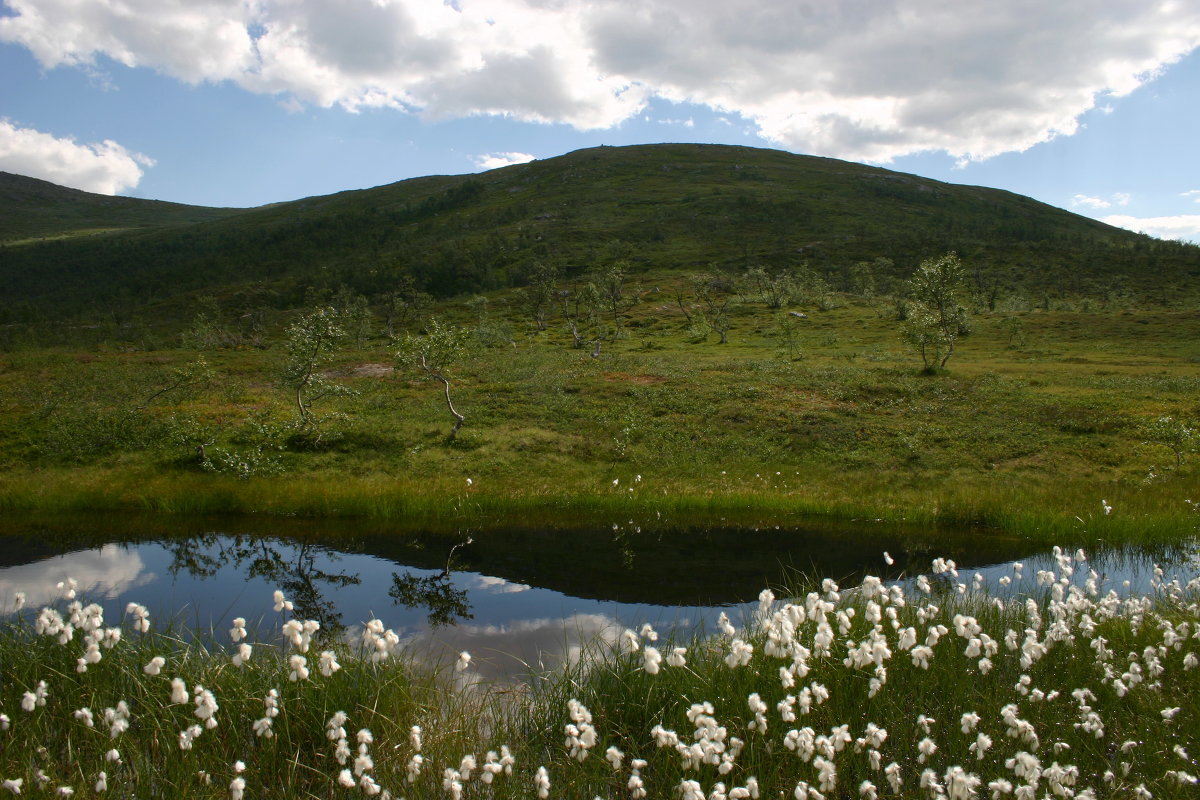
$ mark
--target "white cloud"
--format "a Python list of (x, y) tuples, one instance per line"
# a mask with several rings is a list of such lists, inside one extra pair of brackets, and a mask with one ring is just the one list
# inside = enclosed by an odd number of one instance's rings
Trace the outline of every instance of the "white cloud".
[(0, 170), (43, 179), (62, 185), (93, 192), (112, 195), (137, 185), (143, 175), (143, 167), (153, 166), (153, 160), (139, 153), (132, 153), (113, 140), (82, 145), (69, 138), (61, 138), (29, 128), (18, 127), (6, 120), (0, 119)]
[(536, 157), (529, 154), (517, 152), (501, 152), (479, 155), (474, 158), (476, 165), (485, 170), (489, 170), (533, 161)]
[(347, 108), (393, 107), (435, 119), (486, 113), (592, 129), (611, 127), (642, 112), (651, 97), (702, 104), (750, 121), (761, 135), (793, 150), (882, 162), (914, 151), (943, 150), (963, 162), (1021, 149), (1078, 130), (1080, 115), (1136, 88), (1200, 45), (1200, 7), (1194, 2), (1146, 2), (1142, 0), (1016, 0), (987, 4), (918, 0), (859, 2), (764, 3), (760, 0), (425, 0), (123, 0), (6, 0), (14, 15), (0, 19), (0, 41), (24, 44), (45, 66), (91, 64), (102, 54), (129, 66), (146, 66), (191, 82), (232, 80), (248, 90), (294, 97), (306, 103)]
[(1100, 220), (1105, 223), (1165, 239), (1180, 239), (1200, 243), (1200, 215), (1179, 215), (1159, 217), (1138, 217), (1123, 215), (1109, 215)]
[(1085, 206), (1094, 209), (1107, 209), (1114, 205), (1121, 206), (1127, 206), (1131, 199), (1131, 195), (1123, 192), (1115, 192), (1110, 195), (1110, 199), (1106, 199), (1079, 194), (1073, 196), (1071, 202), (1072, 207)]
[(1182, 197), (1189, 197), (1193, 198), (1195, 202), (1200, 203), (1200, 190), (1191, 190), (1189, 191), (1183, 192), (1179, 195)]
[(1100, 198), (1092, 197), (1081, 194), (1075, 194), (1072, 199), (1071, 203), (1072, 207), (1085, 206), (1097, 209), (1101, 209), (1110, 207), (1110, 203)]

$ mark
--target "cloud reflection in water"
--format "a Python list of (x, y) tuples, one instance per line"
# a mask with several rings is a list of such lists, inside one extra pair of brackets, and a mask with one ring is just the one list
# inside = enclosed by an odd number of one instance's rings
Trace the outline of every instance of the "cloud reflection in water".
[(69, 577), (78, 581), (78, 591), (81, 596), (111, 599), (156, 580), (156, 574), (147, 570), (141, 555), (137, 551), (117, 544), (109, 544), (96, 549), (79, 551), (28, 564), (0, 569), (0, 607), (11, 609), (15, 592), (25, 592), (27, 606), (41, 606), (62, 598), (62, 593), (55, 585)]
[(560, 618), (548, 618), (517, 620), (501, 625), (481, 625), (463, 624), (420, 633), (404, 641), (410, 652), (423, 654), (434, 665), (451, 665), (460, 651), (469, 651), (472, 655), (470, 678), (488, 681), (506, 680), (566, 664), (578, 663), (586, 648), (604, 648), (616, 644), (623, 627), (616, 619), (605, 614), (582, 613)]

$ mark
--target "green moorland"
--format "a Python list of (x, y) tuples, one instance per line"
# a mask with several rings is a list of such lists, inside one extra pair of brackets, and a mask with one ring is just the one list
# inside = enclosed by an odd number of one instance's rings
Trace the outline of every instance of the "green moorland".
[[(0, 254), (0, 506), (10, 512), (146, 509), (177, 513), (236, 512), (377, 517), (448, 530), (486, 520), (611, 522), (615, 515), (778, 524), (799, 515), (980, 525), (1045, 539), (1173, 539), (1193, 529), (1198, 366), (1200, 248), (1130, 233), (1007, 192), (948, 184), (847, 162), (742, 147), (657, 145), (593, 149), (471, 176), (442, 176), (234, 212), (90, 195), (7, 175)], [(962, 258), (940, 329), (910, 279), (919, 264), (954, 250)], [(447, 373), (466, 424), (455, 438), (436, 374), (415, 369), (417, 351), (440, 330), (462, 351)], [(130, 225), (103, 216), (116, 200), (142, 228), (79, 238), (73, 231)], [(925, 337), (927, 357), (957, 341), (946, 370), (924, 370), (912, 337)], [(296, 340), (297, 324), (329, 324), (339, 335), (323, 343)]]
[[(784, 522), (805, 515), (982, 525), (1045, 540), (1171, 540), (1195, 528), (1195, 462), (1187, 443), (1174, 449), (1148, 427), (1161, 416), (1185, 423), (1200, 412), (1200, 313), (1181, 309), (1076, 307), (974, 313), (945, 372), (926, 374), (915, 351), (905, 343), (891, 303), (831, 292), (797, 317), (740, 294), (727, 308), (726, 343), (684, 313), (675, 295), (691, 286), (676, 274), (645, 274), (627, 283), (620, 333), (577, 349), (560, 319), (539, 332), (511, 291), (425, 309), (469, 332), (464, 355), (450, 370), (454, 404), (467, 420), (454, 441), (441, 386), (411, 369), (396, 369), (396, 346), (376, 325), (357, 342), (348, 336), (318, 368), (327, 383), (354, 393), (314, 401), (312, 430), (301, 430), (293, 392), (279, 382), (287, 358), (280, 329), (264, 347), (135, 350), (102, 343), (86, 350), (35, 348), (7, 352), (0, 371), (0, 505), (8, 512), (143, 509), (186, 514), (238, 512), (376, 517), (448, 529), (491, 519), (609, 522), (621, 516)], [(200, 357), (210, 369), (201, 380), (187, 370)], [(220, 325), (201, 313), (195, 326), (208, 333)]]
[(130, 230), (144, 230), (169, 226), (181, 226), (219, 219), (240, 213), (240, 209), (219, 209), (115, 196), (99, 195), (56, 185), (48, 182), (0, 171), (0, 207), (6, 212), (0, 216), (0, 245), (30, 245), (49, 240), (62, 240)]
[[(881, 284), (905, 280), (920, 260), (952, 250), (969, 265), (972, 283), (990, 305), (1018, 291), (1036, 302), (1133, 295), (1156, 306), (1193, 301), (1200, 270), (1200, 248), (1131, 233), (1003, 190), (950, 184), (850, 162), (745, 147), (669, 144), (594, 148), (475, 175), (430, 177), (245, 210), (201, 209), (75, 192), (67, 203), (47, 184), (14, 178), (20, 191), (0, 192), (0, 242), (25, 241), (0, 248), (0, 325), (0, 343), (33, 327), (40, 340), (73, 338), (70, 329), (38, 330), (49, 323), (113, 324), (155, 333), (157, 323), (190, 321), (197, 295), (212, 295), (227, 309), (288, 309), (303, 305), (311, 287), (333, 291), (345, 286), (381, 305), (410, 285), (439, 298), (527, 285), (540, 265), (554, 266), (564, 277), (577, 278), (598, 264), (624, 259), (632, 272), (715, 270), (735, 273), (756, 265), (773, 272), (811, 269), (840, 291), (852, 289), (854, 264), (873, 261)], [(38, 235), (130, 226), (96, 212), (118, 201), (135, 210), (144, 228), (43, 242), (29, 241), (35, 220)], [(211, 215), (183, 225), (184, 213)]]

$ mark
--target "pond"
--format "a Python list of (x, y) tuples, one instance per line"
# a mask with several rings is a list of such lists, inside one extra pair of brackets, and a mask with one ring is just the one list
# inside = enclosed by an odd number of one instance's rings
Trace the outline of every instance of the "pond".
[[(648, 622), (661, 631), (686, 635), (691, 628), (711, 629), (723, 610), (740, 626), (764, 587), (801, 589), (826, 576), (850, 586), (867, 573), (894, 580), (928, 571), (932, 557), (954, 558), (965, 581), (977, 571), (992, 588), (1017, 559), (1027, 560), (1026, 576), (1049, 566), (1049, 554), (1025, 542), (971, 531), (929, 532), (872, 522), (785, 528), (643, 528), (631, 520), (603, 528), (546, 531), (509, 527), (447, 535), (400, 534), (381, 523), (260, 518), (190, 520), (93, 516), (33, 522), (9, 520), (0, 526), (0, 609), (11, 610), (15, 592), (24, 591), (32, 609), (62, 598), (56, 583), (73, 578), (82, 597), (101, 604), (110, 625), (122, 616), (128, 601), (148, 606), (157, 625), (216, 632), (221, 642), (234, 616), (272, 632), (282, 620), (273, 609), (272, 593), (279, 588), (294, 604), (296, 617), (319, 620), (326, 633), (349, 632), (376, 616), (427, 657), (447, 663), (461, 650), (471, 651), (482, 677), (511, 677), (575, 656), (586, 643), (616, 638), (624, 628)], [(1126, 579), (1145, 590), (1152, 562), (1165, 562), (1189, 577), (1197, 573), (1195, 547), (1152, 553), (1117, 551), (1093, 556), (1092, 565), (1118, 587)]]

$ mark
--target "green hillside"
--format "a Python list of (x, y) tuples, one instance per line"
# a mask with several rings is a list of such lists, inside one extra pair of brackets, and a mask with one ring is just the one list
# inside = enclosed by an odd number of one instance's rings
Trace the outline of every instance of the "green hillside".
[(0, 245), (29, 244), (47, 240), (139, 229), (149, 229), (192, 224), (224, 218), (239, 213), (240, 209), (217, 209), (159, 201), (96, 194), (60, 186), (46, 181), (0, 171)]
[[(626, 258), (636, 270), (740, 269), (757, 264), (775, 270), (807, 265), (842, 289), (852, 263), (881, 257), (893, 260), (895, 277), (904, 277), (925, 256), (956, 249), (972, 267), (976, 281), (1031, 291), (1102, 296), (1114, 286), (1135, 288), (1145, 300), (1163, 303), (1200, 276), (1200, 247), (1163, 242), (1109, 226), (1006, 191), (950, 184), (853, 163), (745, 147), (667, 144), (585, 150), (476, 175), (424, 178), (238, 212), (129, 201), (124, 227), (140, 218), (160, 227), (7, 247), (0, 250), (0, 278), (7, 288), (0, 319), (69, 317), (118, 304), (128, 310), (166, 301), (167, 309), (193, 293), (254, 296), (279, 308), (300, 304), (308, 287), (346, 285), (367, 296), (379, 296), (410, 275), (420, 288), (438, 297), (522, 284), (535, 262), (550, 262), (569, 276), (607, 259)], [(103, 225), (95, 196), (65, 191), (52, 215), (39, 210), (52, 201), (50, 193), (39, 203), (0, 193), (0, 215), (10, 226)], [(121, 198), (108, 198), (116, 221)], [(186, 219), (204, 213), (219, 219)]]

